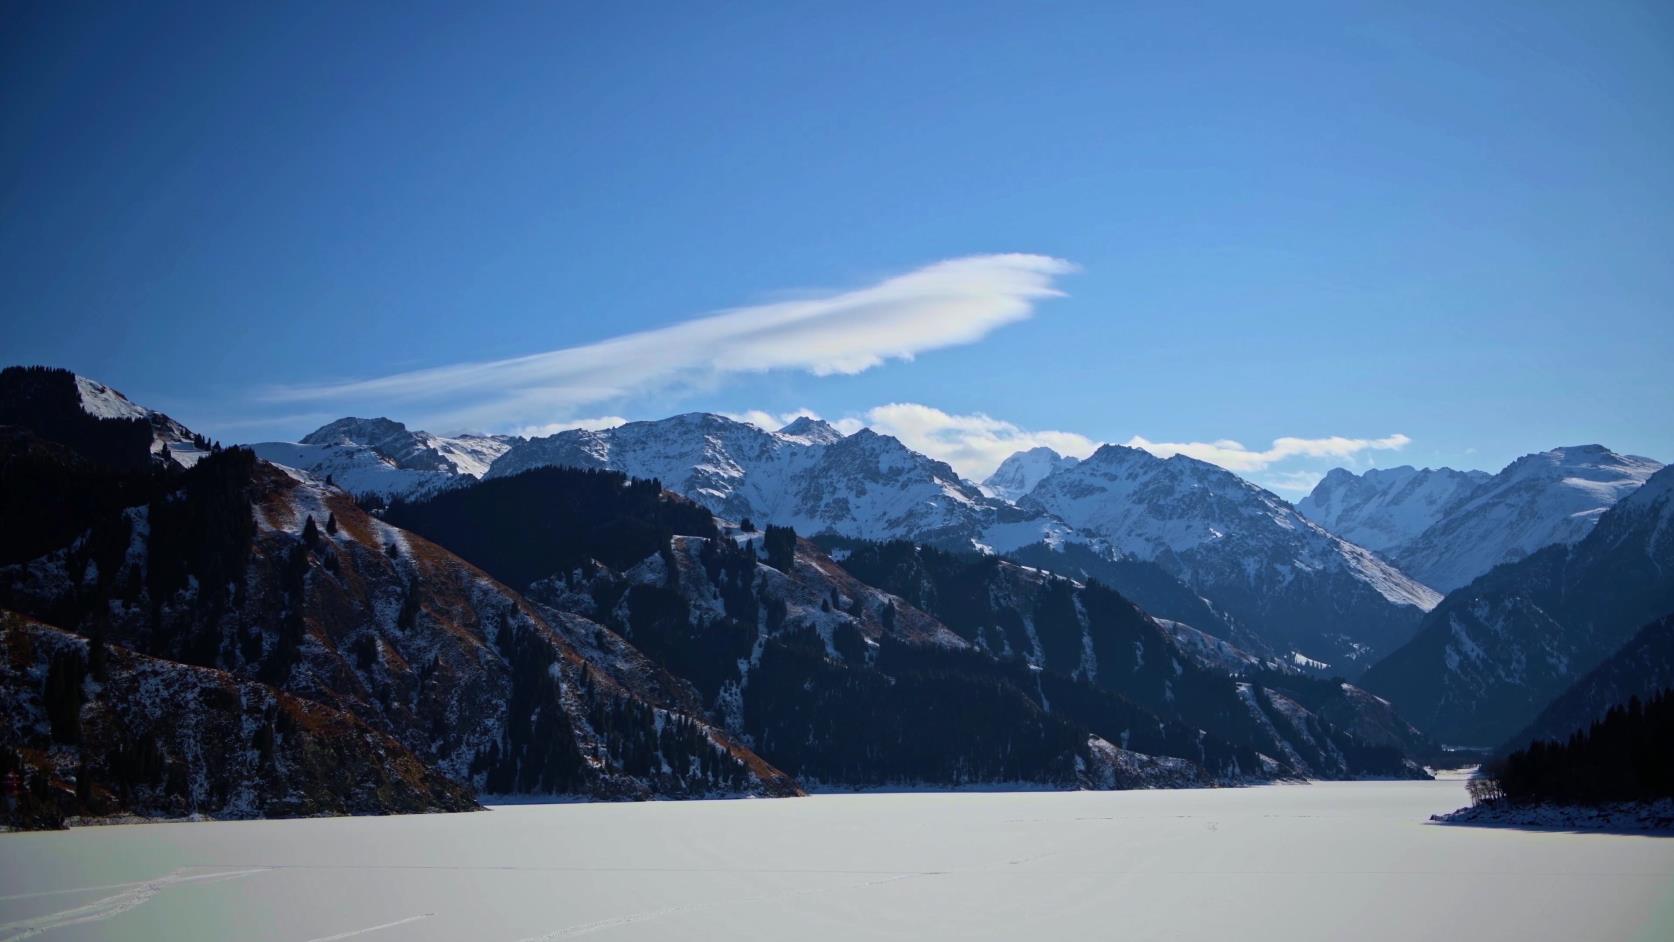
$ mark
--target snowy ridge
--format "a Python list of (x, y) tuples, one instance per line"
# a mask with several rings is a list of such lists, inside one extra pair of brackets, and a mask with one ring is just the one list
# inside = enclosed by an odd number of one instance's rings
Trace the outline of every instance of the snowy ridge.
[(1437, 522), (1448, 507), (1491, 477), (1486, 471), (1400, 467), (1368, 470), (1358, 475), (1340, 467), (1329, 472), (1306, 498), (1296, 504), (1297, 511), (1322, 527), (1368, 549), (1383, 553), (1400, 547)]
[(1001, 552), (1030, 543), (1062, 541), (1070, 528), (1041, 514), (1024, 513), (961, 479), (948, 465), (908, 449), (896, 439), (864, 429), (845, 437), (825, 423), (803, 417), (776, 432), (714, 414), (690, 413), (656, 421), (631, 423), (606, 430), (571, 430), (517, 444), (491, 465), (486, 478), (501, 477), (548, 465), (615, 470), (637, 478), (654, 479), (724, 518), (791, 526), (803, 535), (828, 534), (871, 540), (907, 539)]
[(89, 415), (103, 419), (136, 419), (149, 422), (153, 428), (152, 454), (158, 459), (183, 467), (191, 467), (208, 452), (197, 444), (191, 431), (170, 417), (138, 405), (113, 388), (80, 375), (75, 375), (75, 381), (82, 409)]
[(492, 463), (521, 439), (511, 436), (459, 435), (450, 437), (409, 430), (404, 424), (385, 418), (345, 418), (334, 421), (303, 437), (299, 442), (263, 442), (248, 446), (266, 460), (331, 480), (354, 494), (412, 499), (481, 478)]
[(1020, 503), (1021, 507), (1055, 516), (1083, 532), (1108, 541), (1114, 552), (1161, 564), (1175, 576), (1261, 634), (1279, 650), (1297, 643), (1337, 664), (1366, 657), (1365, 643), (1385, 650), (1405, 640), (1421, 616), (1439, 603), (1440, 595), (1367, 550), (1324, 530), (1276, 496), (1217, 466), (1179, 455), (1164, 460), (1140, 449), (1106, 445), (1086, 460), (1048, 475)]
[(89, 414), (99, 418), (116, 419), (149, 419), (151, 412), (137, 405), (112, 388), (77, 374), (75, 379), (80, 395), (82, 408)]
[(350, 444), (313, 444), (278, 442), (263, 442), (247, 446), (260, 457), (276, 465), (306, 473), (323, 480), (327, 479), (355, 495), (374, 494), (389, 497), (417, 498), (462, 483), (460, 475), (445, 471), (402, 468), (368, 448)]
[(1604, 512), (1645, 483), (1663, 465), (1648, 458), (1620, 455), (1598, 444), (1560, 448), (1524, 456), (1449, 505), (1437, 522), (1393, 552), (1394, 560), (1407, 572), (1445, 593), (1460, 587), (1500, 564), (1519, 560), (1549, 544), (1573, 544), (1588, 534)]

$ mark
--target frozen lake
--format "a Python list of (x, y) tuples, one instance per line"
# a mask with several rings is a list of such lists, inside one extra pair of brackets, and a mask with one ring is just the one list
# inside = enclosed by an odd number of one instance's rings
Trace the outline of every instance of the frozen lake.
[(513, 806), (476, 814), (103, 827), (56, 833), (0, 835), (0, 939), (341, 940), (725, 939), (730, 940), (972, 939), (1045, 940), (1057, 938), (1363, 940), (1456, 938), (1533, 940), (1674, 939), (1674, 838), (1524, 832), (1429, 825), (1427, 816), (1466, 803), (1461, 781), (1327, 784), (1198, 791), (823, 796), (779, 801)]

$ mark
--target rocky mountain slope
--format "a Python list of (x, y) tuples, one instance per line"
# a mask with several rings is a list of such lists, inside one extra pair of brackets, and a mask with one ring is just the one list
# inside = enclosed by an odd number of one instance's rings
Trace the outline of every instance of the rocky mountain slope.
[(1638, 488), (1663, 465), (1651, 459), (1620, 455), (1598, 444), (1561, 448), (1524, 456), (1445, 507), (1439, 519), (1417, 536), (1391, 550), (1391, 558), (1408, 574), (1443, 593), (1458, 589), (1500, 564), (1520, 560), (1551, 544), (1573, 544), (1589, 533), (1607, 509)]
[[(275, 467), (240, 449), (211, 453), (188, 469), (119, 469), (13, 426), (0, 435), (6, 499), (52, 507), (63, 543), (42, 554), (37, 533), (0, 532), (0, 607), (176, 665), (206, 668), (355, 720), (406, 749), (424, 768), (473, 792), (633, 797), (795, 793), (795, 784), (723, 732), (656, 693), (663, 680), (653, 672), (628, 685), (579, 654), (574, 638), (594, 643), (601, 628), (575, 616), (545, 612), (444, 549), (368, 516), (343, 489)], [(163, 763), (176, 762), (209, 784), (188, 794), (189, 800), (235, 793), (240, 766), (217, 766), (160, 742)], [(362, 786), (346, 776), (321, 785), (309, 800), (321, 807), (350, 801)], [(197, 813), (260, 813), (289, 804), (192, 804)], [(0, 743), (51, 778), (50, 762), (23, 739)], [(139, 706), (107, 701), (119, 714)], [(89, 810), (72, 798), (65, 813)], [(90, 450), (129, 455), (115, 446)], [(188, 710), (177, 721), (200, 722)]]
[(448, 437), (408, 429), (404, 424), (385, 418), (341, 418), (304, 436), (299, 442), (260, 442), (249, 446), (259, 457), (277, 464), (309, 472), (320, 479), (328, 478), (351, 493), (391, 499), (418, 496), (483, 477), (491, 464), (521, 439), (514, 436), (461, 435)]
[[(1240, 669), (1195, 626), (1155, 620), (1112, 588), (975, 553), (1009, 545), (1105, 552), (1045, 512), (1000, 502), (891, 438), (802, 419), (775, 433), (704, 414), (513, 444), (483, 472), (499, 443), (440, 439), (382, 420), (341, 420), (294, 446), (349, 456), (379, 474), (431, 482), (368, 514), (345, 481), (210, 445), (187, 466), (157, 448), (153, 414), (104, 416), (83, 407), (84, 379), (41, 371), (12, 380), (32, 407), (0, 403), (18, 423), (0, 428), (0, 505), (16, 525), (0, 529), (0, 602), (13, 661), (0, 686), (18, 721), (0, 730), (0, 763), (41, 794), (30, 815), (185, 814), (228, 816), (465, 807), (480, 793), (622, 798), (796, 794), (800, 787), (1029, 784), (1097, 788), (1230, 783), (1297, 777), (1418, 774), (1381, 703), (1262, 655)], [(1185, 584), (1172, 557), (1111, 563), (1170, 606), (1230, 636), (1243, 621)], [(842, 564), (776, 520), (802, 524), (847, 545)], [(616, 472), (616, 464), (669, 475), (689, 499)], [(331, 776), (328, 757), (347, 748), (363, 753)], [(876, 544), (864, 537), (901, 532), (919, 542)], [(718, 506), (762, 525), (716, 520)], [(113, 743), (146, 742), (140, 762)]]
[(1405, 642), (1441, 596), (1367, 550), (1320, 528), (1278, 497), (1217, 466), (1180, 455), (1162, 459), (1140, 449), (1106, 445), (1084, 461), (1046, 476), (1020, 503), (1022, 508), (1050, 514), (1082, 532), (1104, 539), (1115, 553), (1156, 563), (1280, 651), (1299, 651), (1351, 677), (1381, 654)]
[(977, 544), (1001, 551), (1036, 542), (1062, 540), (1068, 528), (1040, 514), (1024, 512), (962, 480), (948, 465), (910, 450), (894, 438), (863, 429), (845, 437), (825, 422), (804, 418), (776, 432), (713, 414), (693, 413), (651, 422), (636, 422), (605, 430), (573, 430), (517, 444), (493, 464), (485, 478), (507, 477), (536, 467), (559, 466), (619, 471), (636, 478), (656, 480), (726, 519), (789, 526), (806, 535), (827, 533), (862, 539), (909, 538), (924, 542), (968, 548)]
[(1506, 741), (1498, 751), (1503, 754), (1520, 749), (1537, 740), (1565, 741), (1572, 734), (1603, 718), (1612, 707), (1626, 703), (1634, 696), (1645, 702), (1659, 691), (1674, 687), (1674, 613), (1648, 623), (1618, 650), (1549, 703), (1529, 725)]
[[(1181, 623), (1153, 617), (1099, 581), (1080, 582), (999, 559), (946, 553), (901, 542), (852, 548), (842, 565), (870, 582), (890, 587), (941, 617), (957, 633), (995, 656), (1015, 658), (1111, 690), (1154, 711), (1277, 756), (1314, 778), (1364, 774), (1402, 774), (1409, 769), (1367, 747), (1427, 750), (1431, 746), (1386, 703), (1337, 679), (1327, 681), (1285, 661), (1259, 657)], [(1276, 708), (1294, 721), (1275, 725), (1269, 715)], [(1337, 752), (1323, 747), (1335, 741)]]
[(398, 741), (346, 713), (219, 670), (143, 656), (124, 648), (61, 631), (10, 612), (0, 614), (0, 778), (15, 774), (22, 789), (11, 812), (13, 823), (28, 827), (55, 826), (68, 814), (96, 817), (130, 814), (152, 817), (183, 817), (194, 813), (223, 818), (468, 810), (477, 807), (469, 789), (434, 770)]
[(1399, 549), (1441, 519), (1443, 512), (1492, 476), (1485, 471), (1403, 467), (1370, 469), (1358, 474), (1339, 467), (1330, 471), (1296, 507), (1297, 511), (1323, 528), (1363, 547), (1386, 554)]
[[(871, 565), (881, 545), (851, 541), (842, 564), (786, 530), (701, 532), (671, 519), (667, 550), (626, 568), (578, 560), (567, 548), (534, 539), (515, 560), (490, 551), (497, 538), (481, 539), (482, 563), (516, 583), (544, 565), (555, 575), (531, 583), (530, 597), (606, 624), (675, 675), (687, 678), (714, 720), (800, 780), (827, 786), (977, 783), (1011, 779), (1061, 785), (1135, 784), (1108, 770), (1140, 761), (1160, 777), (1168, 767), (1190, 775), (1173, 781), (1223, 781), (1279, 775), (1399, 774), (1400, 754), (1359, 751), (1369, 745), (1347, 738), (1333, 750), (1287, 744), (1304, 739), (1309, 720), (1292, 718), (1277, 735), (1224, 674), (1205, 671), (1181, 653), (1158, 625), (1110, 589), (1083, 586), (974, 552), (957, 557), (909, 543), (882, 544), (907, 567)], [(567, 520), (574, 512), (541, 495), (586, 490), (585, 472), (547, 468), (390, 508), (391, 517), (445, 542), (523, 528), (531, 506), (538, 518)], [(1007, 740), (1045, 751), (1021, 767), (990, 748)], [(1318, 742), (1329, 742), (1341, 732), (1325, 723), (1312, 728)], [(940, 593), (906, 570), (945, 579)]]
[(1494, 746), (1531, 722), (1543, 706), (1621, 647), (1638, 628), (1674, 610), (1674, 469), (1664, 468), (1605, 512), (1579, 542), (1553, 544), (1517, 562), (1500, 566), (1447, 597), (1425, 620), (1414, 640), (1369, 670), (1361, 684), (1394, 702), (1418, 726), (1450, 745)]

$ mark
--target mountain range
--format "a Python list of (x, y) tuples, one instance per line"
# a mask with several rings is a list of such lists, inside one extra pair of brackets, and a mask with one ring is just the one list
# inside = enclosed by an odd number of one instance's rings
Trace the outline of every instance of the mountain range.
[(904, 538), (939, 545), (967, 548), (981, 545), (1000, 552), (1031, 543), (1061, 541), (1069, 528), (1045, 515), (1025, 512), (964, 480), (948, 465), (909, 449), (897, 439), (864, 428), (846, 437), (826, 422), (803, 417), (775, 432), (714, 414), (694, 413), (651, 422), (635, 422), (604, 430), (570, 430), (516, 444), (489, 468), (486, 479), (513, 475), (535, 467), (560, 466), (614, 470), (639, 478), (654, 479), (726, 519), (778, 523), (808, 534), (827, 533), (871, 541)]
[[(28, 783), (17, 823), (123, 812), (235, 817), (471, 807), (479, 795), (530, 794), (617, 798), (795, 794), (806, 788), (1002, 785), (1108, 788), (1415, 774), (1442, 742), (1489, 745), (1582, 716), (1625, 686), (1619, 660), (1661, 650), (1655, 626), (1674, 609), (1674, 470), (1592, 445), (1532, 454), (1494, 475), (1437, 469), (1330, 474), (1297, 506), (1211, 463), (1107, 445), (1080, 462), (1041, 448), (1015, 454), (979, 486), (889, 436), (801, 418), (775, 431), (705, 413), (541, 437), (433, 435), (387, 419), (343, 418), (295, 441), (228, 449), (92, 380), (59, 370), (9, 367), (0, 377), (0, 643), (12, 654), (0, 677), (0, 769)], [(1403, 563), (1467, 580), (1444, 597)]]
[(1674, 611), (1674, 468), (1664, 468), (1599, 516), (1590, 531), (1577, 542), (1551, 544), (1518, 561), (1500, 565), (1450, 595), (1427, 616), (1414, 640), (1367, 671), (1361, 683), (1392, 701), (1420, 727), (1447, 742), (1492, 747), (1532, 721), (1542, 707), (1627, 642), (1643, 625)]
[(1182, 455), (1162, 459), (1141, 449), (1106, 444), (1086, 460), (1047, 475), (1018, 503), (1022, 508), (1050, 514), (1103, 541), (1117, 554), (1157, 563), (1280, 650), (1295, 650), (1355, 674), (1374, 657), (1403, 643), (1441, 596), (1372, 553), (1328, 532), (1304, 518), (1288, 502), (1220, 467)]
[[(660, 482), (727, 520), (779, 523), (825, 539), (904, 540), (947, 548), (1004, 553), (1042, 567), (1102, 579), (1168, 617), (1260, 654), (1351, 676), (1407, 641), (1442, 595), (1414, 569), (1470, 578), (1546, 544), (1579, 538), (1613, 500), (1630, 491), (1660, 464), (1593, 445), (1526, 455), (1499, 473), (1401, 468), (1355, 474), (1338, 468), (1296, 507), (1222, 468), (1184, 456), (1163, 459), (1139, 449), (1107, 445), (1082, 462), (1041, 446), (1012, 455), (980, 486), (962, 480), (950, 467), (866, 428), (847, 436), (824, 421), (804, 416), (775, 432), (714, 414), (694, 413), (600, 430), (572, 430), (537, 439), (475, 439), (484, 458), (506, 446), (488, 465), (449, 466), (434, 443), (463, 441), (408, 430), (387, 420), (344, 419), (311, 433), (298, 447), (334, 448), (334, 462), (300, 461), (351, 488), (370, 477), (390, 483), (376, 493), (411, 499), (479, 478), (507, 477), (543, 465), (606, 469)], [(258, 453), (284, 464), (291, 455), (272, 443), (255, 446)], [(356, 462), (377, 473), (357, 476)]]
[(523, 439), (513, 436), (459, 435), (450, 437), (409, 430), (404, 424), (385, 418), (366, 419), (349, 417), (330, 422), (296, 442), (261, 442), (248, 446), (261, 458), (333, 481), (354, 494), (388, 499), (414, 497), (483, 477), (492, 463)]
[[(990, 592), (994, 626), (976, 626), (946, 608), (941, 616), (858, 576), (788, 528), (718, 522), (703, 505), (613, 471), (544, 466), (477, 480), (454, 464), (456, 482), (372, 515), (339, 483), (213, 443), (187, 468), (138, 434), (154, 417), (89, 412), (72, 374), (7, 375), (49, 408), (10, 410), (0, 441), (9, 526), (0, 540), (0, 641), (11, 657), (0, 679), (0, 765), (25, 783), (14, 824), (123, 813), (225, 817), (467, 808), (478, 795), (532, 794), (622, 798), (797, 794), (803, 787), (1030, 783), (1070, 788), (1238, 783), (1279, 778), (1419, 774), (1408, 743), (1387, 737), (1373, 699), (1316, 689), (1293, 670), (1230, 677), (1114, 591), (1010, 564), (976, 570), (949, 583)], [(845, 436), (885, 461), (913, 462), (893, 444)], [(391, 466), (416, 461), (387, 436), (376, 443)], [(356, 449), (361, 438), (388, 426), (339, 426)]]
[(1548, 545), (1576, 542), (1586, 535), (1609, 507), (1644, 484), (1663, 465), (1645, 457), (1621, 455), (1597, 444), (1558, 448), (1521, 457), (1495, 475), (1442, 469), (1372, 469), (1358, 476), (1340, 468), (1329, 473), (1297, 507), (1299, 512), (1325, 527), (1384, 555), (1418, 580), (1443, 593), (1457, 589), (1500, 564), (1519, 560)]
[(1358, 475), (1344, 468), (1332, 469), (1296, 507), (1298, 512), (1326, 529), (1376, 552), (1388, 553), (1407, 544), (1441, 519), (1445, 510), (1493, 476), (1486, 472), (1402, 466), (1384, 469), (1372, 468)]

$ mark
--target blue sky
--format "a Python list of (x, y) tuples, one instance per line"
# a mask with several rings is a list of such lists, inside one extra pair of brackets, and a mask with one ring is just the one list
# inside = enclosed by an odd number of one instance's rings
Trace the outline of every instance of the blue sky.
[(1495, 469), (1524, 452), (1583, 441), (1674, 460), (1674, 120), (1674, 8), (1665, 3), (1526, 4), (1380, 4), (736, 4), (263, 5), (116, 5), (102, 13), (55, 4), (0, 6), (0, 359), (73, 367), (225, 441), (291, 438), (345, 412), (506, 431), (608, 417), (649, 418), (692, 409), (870, 421), (977, 474), (1013, 445), (1143, 440), (1189, 446), (1289, 495), (1332, 464), (1438, 464)]

